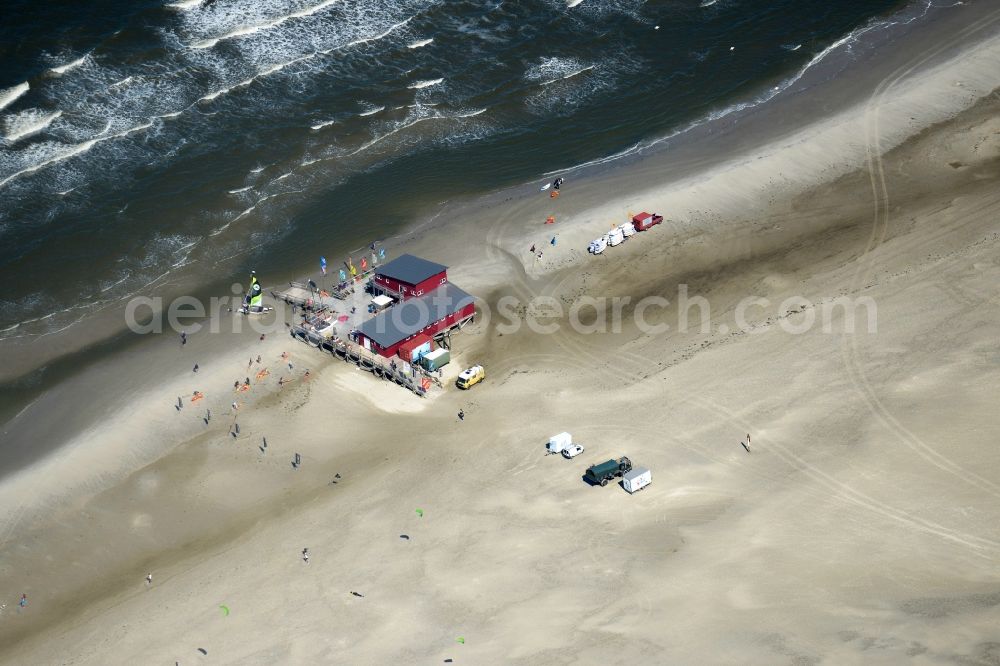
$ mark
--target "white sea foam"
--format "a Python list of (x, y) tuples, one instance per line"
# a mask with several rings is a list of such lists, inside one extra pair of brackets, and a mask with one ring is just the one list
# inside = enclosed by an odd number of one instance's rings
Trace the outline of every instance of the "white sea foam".
[(55, 144), (54, 149), (52, 144), (46, 144), (42, 149), (48, 148), (52, 149), (42, 160), (11, 174), (0, 180), (0, 187), (21, 176), (32, 173), (53, 164), (87, 152), (98, 143), (99, 139), (92, 139), (78, 144), (67, 146), (60, 144)]
[(595, 65), (589, 65), (573, 71), (559, 77), (541, 82), (541, 85), (549, 85), (558, 81), (569, 79), (583, 73), (594, 69)]
[(319, 130), (323, 128), (337, 123), (338, 122), (335, 118), (331, 120), (325, 121), (311, 126), (312, 131)]
[(150, 121), (140, 125), (125, 129), (117, 133), (87, 140), (77, 144), (68, 145), (49, 142), (32, 148), (28, 153), (42, 156), (41, 160), (0, 179), (0, 187), (4, 186), (9, 182), (21, 176), (35, 172), (48, 166), (87, 152), (96, 145), (102, 142), (127, 136), (134, 133), (142, 131), (152, 126), (154, 122)]
[(719, 0), (704, 0), (700, 3), (700, 7), (708, 7), (714, 5)]
[(56, 74), (61, 75), (82, 65), (87, 59), (88, 55), (84, 55), (78, 59), (67, 64), (55, 67), (52, 67), (50, 71)]
[(439, 84), (444, 81), (444, 78), (437, 78), (439, 79), (425, 80), (418, 81), (406, 87), (412, 89), (420, 89), (432, 86)]
[(375, 114), (385, 109), (384, 105), (379, 107), (373, 108), (369, 110), (359, 113), (358, 116), (363, 117), (370, 116)]
[(183, 11), (198, 7), (202, 4), (203, 0), (178, 0), (177, 2), (169, 3), (166, 6), (172, 9)]
[(451, 117), (456, 118), (461, 118), (461, 119), (474, 117), (486, 112), (487, 108), (480, 109), (462, 114), (458, 114)]
[(228, 194), (236, 194), (244, 192), (253, 189), (252, 186), (247, 186), (245, 187), (228, 191)]
[(1, 110), (12, 103), (24, 94), (30, 89), (29, 83), (24, 82), (6, 89), (0, 90), (0, 110)]
[(583, 2), (583, 0), (568, 0), (567, 3), (567, 8), (571, 8), (575, 7)]
[(594, 64), (587, 64), (580, 60), (573, 58), (549, 57), (543, 57), (525, 72), (524, 78), (529, 81), (538, 83), (542, 85), (548, 85), (564, 79), (568, 79), (595, 68)]
[(214, 91), (203, 96), (198, 99), (199, 102), (206, 102), (211, 101), (229, 92), (234, 89), (244, 85), (248, 85), (252, 82), (252, 78), (242, 82)]
[(340, 0), (325, 0), (315, 5), (301, 9), (286, 15), (261, 23), (237, 28), (217, 37), (202, 40), (191, 45), (194, 48), (199, 49), (210, 48), (222, 41), (251, 34), (276, 27), (291, 19), (307, 17), (323, 10)]
[(419, 118), (411, 122), (400, 125), (386, 133), (373, 139), (351, 152), (346, 154), (345, 157), (351, 157), (368, 150), (376, 145), (400, 132), (421, 122), (434, 118), (434, 116)]
[(100, 286), (99, 291), (100, 293), (104, 293), (108, 291), (118, 285), (126, 281), (131, 274), (130, 272), (125, 272), (124, 276), (116, 281), (112, 282), (104, 283)]
[(4, 119), (4, 138), (11, 143), (36, 133), (48, 127), (51, 123), (62, 115), (62, 111), (49, 112), (38, 109), (29, 109)]
[(412, 43), (408, 45), (408, 49), (413, 49), (420, 48), (429, 44), (435, 40), (432, 38), (427, 38), (429, 39), (420, 40)]
[(108, 87), (114, 88), (125, 85), (133, 80), (133, 76), (129, 76), (125, 78), (120, 80), (113, 83)]
[(801, 48), (802, 44), (793, 45), (787, 44), (786, 45), (782, 45), (782, 49), (793, 52), (798, 50)]
[(381, 33), (370, 37), (360, 38), (349, 42), (342, 47), (337, 48), (346, 48), (379, 40), (387, 36), (399, 28), (404, 26), (411, 21), (413, 17), (411, 16), (400, 22), (394, 24)]

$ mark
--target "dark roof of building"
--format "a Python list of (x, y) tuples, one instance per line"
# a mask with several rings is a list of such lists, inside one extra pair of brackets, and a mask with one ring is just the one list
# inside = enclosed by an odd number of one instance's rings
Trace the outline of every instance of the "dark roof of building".
[(435, 275), (447, 270), (446, 266), (408, 254), (403, 254), (375, 270), (376, 274), (410, 284), (415, 285)]
[(417, 333), (429, 325), (458, 311), (474, 301), (473, 297), (449, 282), (423, 296), (409, 299), (389, 308), (378, 315), (364, 322), (357, 330), (365, 336), (383, 348), (387, 348)]

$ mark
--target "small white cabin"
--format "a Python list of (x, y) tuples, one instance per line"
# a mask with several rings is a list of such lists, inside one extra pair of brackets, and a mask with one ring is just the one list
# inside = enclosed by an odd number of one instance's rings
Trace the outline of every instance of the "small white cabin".
[(561, 453), (566, 448), (572, 445), (572, 437), (570, 433), (566, 432), (562, 432), (550, 438), (546, 446), (547, 452), (554, 454)]

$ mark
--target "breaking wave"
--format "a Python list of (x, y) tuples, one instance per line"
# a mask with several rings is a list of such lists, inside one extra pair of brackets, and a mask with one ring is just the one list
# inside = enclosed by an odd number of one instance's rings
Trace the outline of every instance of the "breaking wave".
[(15, 101), (24, 94), (29, 91), (30, 87), (29, 83), (25, 82), (17, 85), (0, 91), (0, 111)]
[(210, 48), (222, 41), (249, 35), (277, 27), (290, 20), (297, 18), (304, 18), (317, 13), (335, 4), (341, 0), (324, 0), (319, 3), (256, 25), (241, 26), (219, 36), (201, 40), (192, 44), (192, 48), (201, 49)]
[(443, 82), (445, 78), (436, 78), (438, 79), (427, 80), (423, 80), (415, 82), (407, 86), (408, 88), (413, 89), (421, 89), (432, 86), (437, 85)]
[(56, 74), (61, 75), (80, 66), (87, 60), (88, 56), (84, 55), (78, 59), (64, 65), (53, 67), (49, 70)]
[(48, 112), (37, 109), (29, 109), (4, 119), (4, 138), (7, 142), (12, 143), (36, 133), (48, 127), (51, 123), (62, 115), (62, 111)]

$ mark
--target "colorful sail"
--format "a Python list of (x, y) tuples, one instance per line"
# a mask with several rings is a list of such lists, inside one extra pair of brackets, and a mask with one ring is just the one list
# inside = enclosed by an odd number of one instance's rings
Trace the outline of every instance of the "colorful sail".
[(252, 274), (249, 293), (249, 305), (251, 309), (260, 309), (262, 305), (262, 289), (255, 274)]

